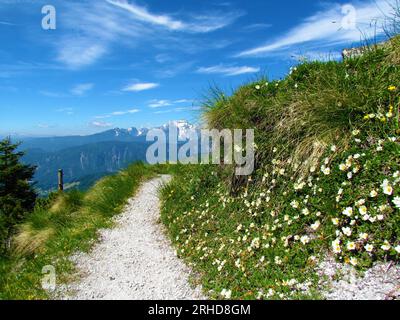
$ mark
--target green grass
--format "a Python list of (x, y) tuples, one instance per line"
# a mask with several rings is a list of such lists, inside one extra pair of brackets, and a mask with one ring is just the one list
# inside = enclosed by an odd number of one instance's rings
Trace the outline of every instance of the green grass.
[(42, 268), (47, 265), (55, 266), (58, 284), (71, 280), (74, 272), (74, 267), (68, 258), (73, 252), (89, 250), (97, 238), (97, 230), (112, 227), (113, 223), (111, 218), (120, 213), (126, 202), (134, 193), (143, 181), (161, 173), (170, 170), (165, 166), (150, 166), (142, 164), (134, 164), (127, 169), (113, 176), (109, 176), (102, 179), (86, 192), (72, 191), (59, 195), (53, 195), (49, 200), (41, 200), (35, 210), (19, 228), (19, 232), (15, 237), (13, 243), (13, 249), (9, 256), (0, 259), (0, 299), (44, 299), (49, 298), (49, 294), (41, 288), (41, 282), (43, 277)]
[(210, 128), (254, 128), (256, 139), (256, 170), (251, 177), (240, 179), (232, 177), (233, 166), (181, 166), (171, 183), (163, 189), (162, 218), (179, 253), (199, 274), (204, 287), (213, 298), (259, 299), (314, 299), (321, 298), (315, 266), (328, 255), (334, 255), (338, 261), (354, 264), (361, 272), (377, 261), (398, 261), (400, 257), (400, 137), (399, 124), (400, 44), (398, 36), (382, 46), (369, 48), (363, 56), (341, 62), (303, 62), (283, 80), (270, 82), (264, 79), (243, 86), (229, 96), (215, 89), (205, 104), (203, 114)]

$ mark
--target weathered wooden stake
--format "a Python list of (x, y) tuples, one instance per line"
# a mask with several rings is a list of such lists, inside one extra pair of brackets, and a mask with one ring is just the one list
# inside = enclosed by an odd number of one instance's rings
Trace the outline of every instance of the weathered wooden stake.
[(62, 192), (64, 190), (63, 181), (63, 171), (64, 170), (60, 169), (58, 171), (58, 190)]

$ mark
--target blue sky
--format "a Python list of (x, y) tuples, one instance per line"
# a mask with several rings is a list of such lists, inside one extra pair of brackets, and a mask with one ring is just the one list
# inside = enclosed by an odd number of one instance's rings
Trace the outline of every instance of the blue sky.
[[(310, 59), (338, 59), (342, 48), (356, 45), (362, 36), (383, 35), (382, 24), (384, 14), (390, 14), (390, 3), (396, 0), (355, 1), (289, 0), (274, 1), (204, 0), (199, 1), (179, 0), (104, 0), (82, 1), (0, 0), (0, 135), (12, 134), (29, 135), (55, 135), (88, 134), (114, 127), (155, 126), (177, 118), (197, 122), (201, 100), (210, 85), (215, 84), (228, 91), (263, 74), (271, 78), (282, 77), (303, 57)], [(42, 29), (42, 6), (51, 4), (56, 8), (56, 30)]]

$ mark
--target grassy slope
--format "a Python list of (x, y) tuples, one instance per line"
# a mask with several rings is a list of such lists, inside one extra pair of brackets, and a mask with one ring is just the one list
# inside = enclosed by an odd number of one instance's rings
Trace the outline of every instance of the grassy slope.
[[(256, 132), (257, 156), (257, 169), (253, 176), (243, 181), (232, 179), (232, 168), (228, 166), (186, 166), (181, 168), (171, 184), (164, 189), (162, 218), (180, 255), (200, 274), (204, 286), (215, 298), (230, 297), (244, 299), (318, 298), (315, 265), (328, 253), (334, 252), (338, 260), (355, 265), (362, 270), (378, 260), (398, 260), (400, 249), (400, 220), (398, 199), (400, 195), (399, 88), (390, 87), (400, 85), (400, 38), (394, 38), (390, 43), (376, 49), (372, 48), (362, 57), (339, 62), (304, 62), (283, 80), (269, 83), (264, 79), (241, 87), (230, 97), (216, 91), (205, 107), (204, 115), (211, 128), (254, 128)], [(312, 290), (305, 292), (299, 283), (306, 284)], [(231, 185), (238, 186), (238, 192), (231, 193)]]
[(151, 167), (143, 164), (134, 164), (124, 171), (116, 175), (104, 178), (94, 185), (90, 190), (85, 193), (74, 191), (66, 193), (38, 206), (24, 224), (20, 226), (20, 231), (14, 241), (14, 248), (10, 257), (0, 260), (0, 299), (39, 299), (48, 297), (47, 293), (41, 288), (42, 268), (47, 265), (53, 265), (56, 269), (58, 283), (70, 280), (74, 265), (67, 258), (77, 250), (87, 251), (97, 239), (97, 229), (112, 227), (112, 217), (121, 211), (126, 202), (138, 188), (142, 181), (168, 169), (166, 167), (156, 166)]

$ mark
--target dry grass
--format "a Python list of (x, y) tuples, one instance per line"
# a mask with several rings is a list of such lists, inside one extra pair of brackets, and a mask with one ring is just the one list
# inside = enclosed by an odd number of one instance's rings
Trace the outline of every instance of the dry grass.
[(14, 252), (15, 254), (20, 256), (43, 252), (45, 248), (45, 244), (55, 232), (53, 228), (48, 228), (37, 230), (32, 227), (29, 223), (28, 223), (21, 226), (19, 231), (13, 240)]

